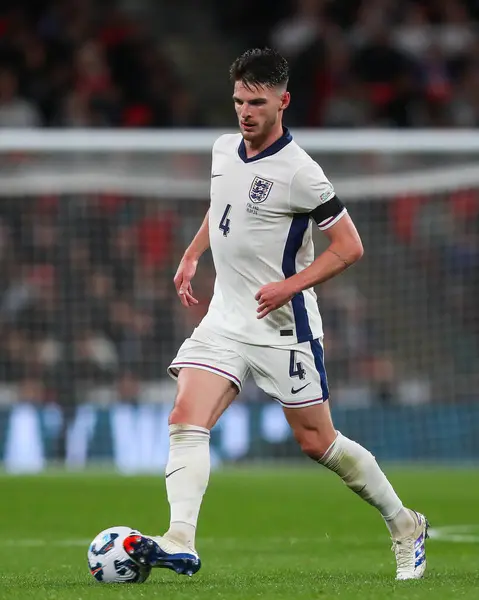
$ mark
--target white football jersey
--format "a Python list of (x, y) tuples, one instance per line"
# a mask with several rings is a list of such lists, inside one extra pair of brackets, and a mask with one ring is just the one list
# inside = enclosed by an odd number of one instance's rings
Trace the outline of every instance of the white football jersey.
[[(209, 237), (216, 273), (214, 293), (208, 312), (200, 325), (229, 338), (257, 345), (284, 345), (313, 340), (322, 336), (322, 323), (314, 290), (309, 289), (298, 294), (286, 305), (272, 312), (262, 319), (257, 319), (258, 304), (254, 296), (263, 285), (287, 278), (309, 266), (314, 260), (311, 211), (336, 196), (333, 187), (318, 164), (294, 142), (286, 128), (283, 136), (260, 154), (248, 159), (241, 134), (223, 135), (215, 142), (212, 153), (211, 198), (209, 217)], [(320, 228), (327, 229), (345, 215), (345, 210), (319, 224)]]

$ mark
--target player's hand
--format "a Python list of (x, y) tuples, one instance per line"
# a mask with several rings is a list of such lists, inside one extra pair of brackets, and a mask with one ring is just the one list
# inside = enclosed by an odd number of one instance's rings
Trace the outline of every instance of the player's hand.
[(267, 315), (272, 311), (277, 309), (289, 302), (297, 292), (292, 287), (291, 283), (287, 279), (282, 281), (270, 283), (265, 285), (260, 288), (255, 297), (259, 305), (257, 309), (257, 318), (261, 319)]
[(195, 274), (198, 262), (198, 260), (189, 258), (184, 256), (181, 261), (174, 278), (174, 284), (178, 295), (182, 304), (186, 307), (197, 305), (198, 301), (193, 295), (193, 289), (192, 291), (191, 281)]

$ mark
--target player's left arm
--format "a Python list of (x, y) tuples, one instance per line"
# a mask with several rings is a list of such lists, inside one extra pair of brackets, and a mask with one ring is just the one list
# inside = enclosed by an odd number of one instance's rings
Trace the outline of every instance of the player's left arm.
[[(317, 257), (309, 267), (281, 281), (269, 283), (261, 287), (254, 298), (258, 301), (257, 316), (260, 319), (289, 302), (294, 296), (304, 290), (326, 281), (337, 275), (349, 267), (361, 258), (363, 254), (363, 246), (358, 232), (345, 207), (337, 197), (332, 186), (318, 165), (314, 164), (314, 168), (306, 168), (299, 179), (297, 194), (302, 200), (297, 212), (305, 212), (309, 209), (309, 213), (329, 240), (329, 244), (326, 250)], [(314, 207), (314, 202), (318, 202), (319, 197), (320, 203)]]
[(357, 230), (349, 214), (345, 211), (338, 221), (324, 232), (329, 241), (328, 247), (314, 260), (310, 266), (296, 274), (284, 280), (267, 284), (260, 289), (255, 297), (258, 302), (257, 318), (262, 318), (270, 312), (279, 308), (290, 301), (294, 296), (302, 291), (324, 282), (342, 272), (360, 259), (363, 254), (363, 246)]
[(359, 260), (363, 255), (363, 246), (358, 232), (349, 214), (345, 210), (337, 222), (323, 232), (329, 240), (329, 244), (325, 251), (318, 256), (309, 267), (287, 279), (292, 291), (293, 295), (326, 281), (337, 275)]

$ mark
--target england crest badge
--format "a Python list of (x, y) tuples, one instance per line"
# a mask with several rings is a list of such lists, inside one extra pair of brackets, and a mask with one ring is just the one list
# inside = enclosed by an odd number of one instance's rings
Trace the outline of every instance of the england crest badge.
[(250, 200), (254, 203), (260, 203), (264, 202), (267, 198), (270, 192), (274, 182), (256, 176), (253, 180), (250, 188), (249, 195)]

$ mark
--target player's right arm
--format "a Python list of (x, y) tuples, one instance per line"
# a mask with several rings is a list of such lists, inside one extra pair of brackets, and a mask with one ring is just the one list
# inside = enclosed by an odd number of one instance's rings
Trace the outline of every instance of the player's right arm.
[(186, 250), (181, 260), (174, 279), (175, 288), (183, 305), (187, 307), (198, 304), (198, 300), (194, 297), (191, 282), (196, 272), (197, 265), (200, 257), (208, 248), (210, 244), (209, 237), (209, 210), (208, 210), (201, 226), (190, 244)]

